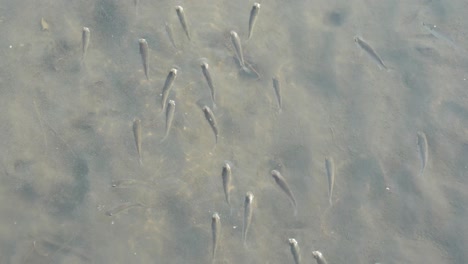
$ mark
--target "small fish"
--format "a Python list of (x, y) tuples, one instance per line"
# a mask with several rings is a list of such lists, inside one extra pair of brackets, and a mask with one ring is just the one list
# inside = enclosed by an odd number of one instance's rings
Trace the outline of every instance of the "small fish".
[(175, 43), (175, 41), (173, 35), (172, 28), (166, 21), (165, 25), (165, 29), (169, 39), (174, 48), (177, 49), (177, 47)]
[(149, 50), (147, 40), (143, 38), (140, 38), (139, 41), (139, 45), (140, 53), (143, 65), (145, 75), (147, 79), (148, 81), (149, 79), (149, 72), (148, 74), (149, 69), (148, 50)]
[(132, 179), (123, 179), (119, 180), (115, 180), (111, 182), (111, 186), (114, 188), (129, 188), (133, 186), (138, 186), (151, 188), (153, 185), (153, 183), (145, 181), (143, 181)]
[(212, 238), (213, 242), (212, 253), (212, 257), (214, 260), (215, 256), (217, 247), (219, 239), (220, 233), (221, 224), (220, 222), (220, 218), (219, 214), (215, 212), (212, 216), (212, 225), (211, 223), (212, 231)]
[(328, 178), (329, 189), (328, 187), (329, 195), (329, 204), (332, 205), (332, 197), (334, 184), (335, 172), (334, 165), (334, 161), (332, 157), (326, 157), (325, 160), (326, 169)]
[(440, 40), (441, 40), (445, 42), (451, 47), (458, 51), (462, 52), (466, 52), (466, 51), (454, 43), (454, 41), (448, 37), (441, 33), (437, 30), (437, 26), (432, 24), (425, 23), (423, 22), (422, 24), (424, 28), (426, 28), (430, 33), (432, 35)]
[(295, 263), (296, 264), (300, 264), (301, 262), (300, 249), (298, 245), (298, 242), (293, 238), (289, 238), (288, 241), (289, 241), (290, 249), (294, 259)]
[(424, 172), (425, 168), (427, 164), (428, 158), (428, 147), (427, 138), (425, 134), (425, 133), (420, 131), (420, 132), (417, 133), (417, 143), (420, 156), (421, 160), (421, 166), (420, 175), (422, 176)]
[(140, 0), (134, 0), (135, 12), (136, 16), (138, 16), (139, 1)]
[(243, 56), (242, 47), (241, 42), (237, 33), (236, 32), (232, 30), (230, 33), (232, 43), (235, 49), (236, 54), (240, 65), (242, 66), (240, 67), (245, 67), (245, 64)]
[(41, 238), (37, 240), (32, 241), (33, 247), (36, 253), (44, 257), (52, 258), (55, 254), (59, 252), (62, 254), (69, 256), (75, 255), (77, 257), (81, 258), (84, 263), (90, 263), (91, 261), (90, 255), (85, 251), (79, 249), (68, 245), (77, 235), (73, 235), (66, 241), (60, 240), (58, 241), (54, 239), (46, 238)]
[(253, 5), (250, 13), (249, 26), (248, 39), (250, 39), (253, 31), (253, 28), (255, 24), (258, 13), (260, 8), (260, 4), (258, 3), (254, 3), (254, 5)]
[(243, 74), (245, 74), (245, 76), (250, 78), (254, 78), (257, 80), (261, 79), (262, 75), (257, 71), (253, 64), (248, 63), (250, 62), (245, 61), (245, 64), (243, 65), (240, 64), (238, 60), (236, 57), (236, 62), (239, 63), (239, 65), (241, 69)]
[(285, 193), (289, 198), (292, 205), (293, 205), (294, 209), (294, 214), (296, 217), (297, 213), (297, 206), (296, 201), (293, 194), (290, 189), (284, 178), (279, 171), (275, 170), (273, 170), (272, 169), (271, 174), (277, 184)]
[(238, 35), (235, 31), (230, 31), (231, 41), (235, 49), (236, 54), (236, 58), (242, 71), (248, 75), (251, 76), (259, 78), (260, 74), (249, 64), (244, 61), (243, 53), (242, 48), (241, 42)]
[(245, 246), (246, 244), (246, 239), (247, 235), (251, 222), (252, 218), (253, 204), (254, 196), (252, 192), (247, 192), (246, 195), (244, 205), (244, 211), (243, 230), (243, 240)]
[(141, 139), (141, 120), (136, 118), (135, 118), (133, 122), (133, 130), (136, 146), (137, 151), (139, 158), (139, 162), (141, 166), (142, 164), (141, 145), (142, 144)]
[(87, 27), (83, 27), (82, 32), (82, 59), (83, 61), (87, 52), (90, 40), (90, 29)]
[(129, 209), (133, 207), (143, 207), (144, 205), (140, 203), (136, 203), (128, 202), (117, 206), (107, 211), (106, 212), (105, 214), (109, 216), (113, 216), (125, 210)]
[(212, 102), (213, 100), (213, 105), (215, 105), (215, 93), (213, 84), (211, 76), (209, 69), (209, 67), (208, 63), (204, 62), (201, 65), (202, 72), (207, 82), (211, 92)]
[(280, 86), (279, 82), (277, 77), (273, 77), (272, 79), (273, 83), (273, 87), (275, 91), (276, 97), (278, 102), (278, 106), (280, 111), (282, 110), (282, 102)]
[(49, 25), (47, 21), (42, 17), (40, 23), (42, 32), (43, 31), (49, 31)]
[(322, 253), (319, 251), (313, 251), (312, 254), (313, 256), (316, 260), (317, 264), (327, 264), (327, 262), (324, 257)]
[(218, 128), (217, 123), (215, 119), (214, 115), (212, 111), (208, 106), (204, 106), (202, 109), (205, 115), (205, 117), (210, 125), (212, 129), (215, 136), (215, 141), (217, 144), (218, 138)]
[(178, 17), (182, 27), (186, 34), (189, 40), (191, 40), (191, 39), (188, 28), (185, 16), (184, 9), (180, 6), (176, 6), (176, 10), (177, 14)]
[(166, 102), (168, 98), (170, 90), (171, 90), (173, 83), (177, 75), (177, 70), (176, 68), (172, 68), (169, 73), (166, 79), (162, 92), (162, 111), (164, 112), (166, 106)]
[(386, 66), (381, 58), (377, 53), (371, 46), (358, 36), (355, 36), (354, 39), (357, 44), (365, 51), (367, 52), (370, 57), (378, 63), (378, 65), (386, 70), (388, 70), (387, 66)]
[(130, 186), (131, 186), (137, 183), (137, 181), (133, 179), (124, 179), (122, 180), (118, 180), (112, 181), (111, 186), (114, 188), (124, 188)]
[(231, 207), (230, 198), (231, 183), (232, 177), (232, 173), (230, 165), (226, 162), (225, 163), (222, 169), (222, 173), (223, 187), (227, 204)]
[(169, 100), (167, 104), (166, 115), (166, 130), (164, 138), (161, 141), (161, 142), (165, 140), (169, 134), (171, 128), (175, 110), (175, 101), (171, 100)]

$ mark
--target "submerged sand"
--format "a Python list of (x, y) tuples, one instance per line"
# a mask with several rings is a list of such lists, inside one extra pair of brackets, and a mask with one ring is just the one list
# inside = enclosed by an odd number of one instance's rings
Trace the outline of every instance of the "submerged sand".
[[(0, 202), (0, 263), (211, 263), (211, 216), (218, 211), (222, 227), (214, 263), (294, 263), (288, 244), (289, 237), (297, 240), (303, 262), (313, 263), (312, 251), (320, 250), (330, 263), (466, 263), (468, 258), (465, 247), (468, 242), (467, 216), (468, 184), (466, 175), (468, 102), (466, 91), (468, 57), (462, 48), (468, 44), (466, 21), (462, 1), (438, 2), (305, 1), (289, 4), (279, 1), (262, 2), (252, 37), (247, 41), (249, 15), (253, 2), (224, 1), (213, 3), (206, 1), (139, 1), (137, 9), (132, 1), (3, 1), (0, 11), (0, 133), (1, 137)], [(171, 67), (177, 67), (178, 75), (168, 99), (176, 101), (176, 110), (170, 134), (164, 142), (165, 114), (161, 112), (161, 90)], [(245, 62), (258, 72), (258, 76), (242, 73), (228, 35), (234, 29), (242, 40)], [(242, 242), (243, 202), (248, 190), (255, 195), (253, 215), (245, 247)], [(269, 174), (274, 169), (281, 171), (297, 201), (298, 214), (295, 218), (289, 200)], [(225, 160), (232, 166), (231, 210), (225, 201), (221, 173)], [(139, 164), (132, 127), (133, 118), (141, 118), (143, 166)], [(208, 62), (216, 91), (216, 108), (212, 104), (211, 93), (200, 68), (201, 61)], [(149, 81), (145, 78), (138, 43), (144, 37), (149, 45)], [(333, 157), (335, 167), (334, 188), (330, 206), (325, 157)], [(213, 108), (219, 130), (218, 144), (202, 110), (204, 104)], [(422, 175), (417, 133), (422, 131), (427, 137), (427, 163)], [(365, 40), (384, 62), (388, 70), (382, 69), (369, 52), (354, 42), (355, 35)], [(183, 6), (191, 36), (190, 42), (179, 24), (175, 9), (178, 4)], [(84, 26), (91, 30), (90, 43), (83, 62), (81, 32)], [(276, 76), (281, 84), (282, 108), (280, 112), (272, 82)], [(422, 22), (437, 24), (437, 35), (427, 31)], [(171, 27), (176, 48), (172, 45), (165, 28), (166, 23)], [(125, 179), (118, 187), (111, 184)]]

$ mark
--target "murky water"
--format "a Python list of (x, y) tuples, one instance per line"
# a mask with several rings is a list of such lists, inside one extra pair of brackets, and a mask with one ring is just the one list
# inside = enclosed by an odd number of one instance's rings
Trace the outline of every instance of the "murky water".
[[(330, 263), (466, 263), (468, 258), (465, 248), (468, 241), (467, 212), (468, 95), (466, 91), (468, 65), (466, 7), (463, 1), (304, 1), (292, 3), (281, 1), (262, 1), (251, 39), (247, 40), (250, 11), (254, 1), (140, 1), (136, 7), (132, 0), (60, 1), (2, 1), (0, 12), (0, 148), (0, 263), (212, 263), (211, 218), (214, 212), (220, 213), (221, 235), (213, 263), (294, 263), (287, 239), (296, 238), (303, 263), (314, 263), (312, 251), (320, 250)], [(163, 141), (166, 114), (161, 111), (161, 91), (172, 66), (179, 70), (168, 98), (177, 102), (170, 135)], [(253, 215), (245, 246), (242, 240), (245, 195), (249, 190), (254, 194)], [(230, 38), (231, 29), (239, 33), (247, 66), (256, 73), (242, 71)], [(221, 173), (226, 160), (232, 167), (231, 209), (225, 201)], [(275, 182), (270, 173), (274, 169), (281, 172), (297, 202), (297, 217), (284, 191)], [(149, 81), (145, 76), (137, 40), (146, 38), (149, 48)], [(134, 118), (141, 118), (142, 162), (140, 166), (132, 126)], [(201, 108), (206, 105), (213, 109), (219, 133), (218, 144)], [(335, 174), (331, 206), (325, 157), (333, 157)], [(216, 95), (216, 107), (199, 64), (208, 62)], [(183, 5), (191, 40), (184, 33), (174, 8)], [(82, 62), (82, 27), (90, 28), (90, 43)], [(418, 131), (426, 134), (428, 151), (422, 154), (418, 145)], [(281, 112), (271, 78), (279, 78), (282, 101)], [(173, 32), (175, 48), (166, 32), (166, 22)], [(421, 168), (424, 155), (428, 157), (423, 173)], [(367, 43), (356, 45), (356, 35)]]

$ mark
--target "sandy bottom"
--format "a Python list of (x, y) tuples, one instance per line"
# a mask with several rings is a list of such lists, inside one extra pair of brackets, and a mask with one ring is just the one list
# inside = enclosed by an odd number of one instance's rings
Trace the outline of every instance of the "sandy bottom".
[[(330, 263), (468, 263), (468, 210), (468, 116), (467, 69), (468, 26), (463, 1), (332, 1), (321, 0), (290, 4), (279, 1), (262, 1), (251, 39), (247, 40), (249, 15), (253, 2), (225, 1), (141, 1), (136, 8), (133, 1), (4, 1), (0, 6), (0, 146), (0, 263), (212, 263), (212, 213), (220, 213), (221, 231), (214, 263), (294, 263), (287, 239), (296, 238), (303, 263), (313, 263), (312, 251), (320, 250)], [(179, 70), (168, 98), (177, 102), (170, 135), (162, 142), (166, 127), (160, 94), (171, 67)], [(250, 190), (254, 194), (253, 215), (245, 245), (242, 240), (245, 194)], [(230, 30), (235, 30), (242, 41), (245, 62), (256, 74), (242, 72), (230, 39)], [(269, 174), (272, 169), (280, 170), (297, 202), (297, 217), (286, 195)], [(232, 167), (231, 207), (225, 202), (221, 174), (225, 160)], [(149, 81), (145, 77), (137, 39), (145, 38), (149, 45)], [(199, 64), (207, 61), (215, 89), (215, 107)], [(217, 145), (213, 131), (201, 110), (206, 105), (213, 109), (219, 134)], [(134, 118), (141, 118), (141, 166), (132, 127)], [(329, 182), (324, 158), (328, 157), (334, 160), (333, 194), (329, 205)], [(175, 11), (175, 4), (183, 5), (191, 40), (186, 37)], [(82, 61), (82, 29), (85, 25), (91, 32), (90, 44)], [(280, 82), (281, 110), (271, 80), (275, 76)], [(427, 137), (426, 151), (418, 141), (419, 131)], [(168, 36), (165, 24), (173, 30), (174, 46)], [(432, 33), (422, 22), (438, 25)], [(354, 43), (355, 35), (364, 40), (367, 46)]]

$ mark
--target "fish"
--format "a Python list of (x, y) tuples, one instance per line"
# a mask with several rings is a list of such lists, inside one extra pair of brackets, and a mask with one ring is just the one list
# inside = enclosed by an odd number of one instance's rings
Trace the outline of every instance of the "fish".
[(372, 59), (376, 61), (378, 65), (386, 70), (388, 70), (387, 66), (386, 66), (381, 58), (373, 48), (361, 38), (359, 36), (355, 36), (354, 39), (355, 41), (359, 46), (361, 48), (368, 53), (368, 54)]
[(172, 68), (169, 73), (167, 77), (164, 85), (162, 91), (162, 111), (164, 112), (166, 106), (166, 102), (168, 98), (170, 90), (171, 90), (173, 83), (177, 75), (177, 71), (178, 72), (176, 68)]
[(147, 79), (148, 81), (149, 79), (149, 70), (148, 49), (149, 51), (147, 40), (143, 38), (140, 38), (139, 41), (139, 45), (140, 53), (143, 65), (144, 72)]
[(121, 179), (119, 180), (113, 180), (111, 183), (111, 187), (114, 188), (128, 188), (136, 186), (152, 188), (154, 184), (150, 182), (146, 181), (142, 181), (133, 179)]
[(294, 214), (296, 217), (297, 213), (297, 204), (295, 198), (286, 181), (279, 171), (275, 170), (273, 170), (272, 169), (271, 174), (277, 184), (284, 192), (288, 197), (290, 200), (290, 201), (294, 208)]
[(241, 67), (245, 67), (245, 64), (243, 56), (242, 47), (241, 42), (237, 33), (233, 30), (231, 32), (230, 30), (231, 41), (235, 49), (236, 55), (238, 59), (239, 63)]
[(87, 52), (90, 41), (90, 29), (87, 27), (83, 27), (82, 32), (82, 59), (83, 61)]
[(260, 74), (249, 64), (245, 62), (243, 54), (242, 47), (240, 39), (238, 35), (234, 30), (230, 31), (231, 41), (234, 47), (236, 55), (236, 58), (243, 72), (251, 76), (254, 76), (258, 78), (260, 77)]
[(217, 143), (218, 139), (218, 128), (216, 120), (212, 111), (208, 106), (204, 106), (202, 109), (204, 113), (205, 117), (210, 125), (212, 129), (215, 136), (215, 143)]
[(228, 205), (231, 207), (230, 198), (231, 183), (232, 177), (232, 172), (229, 163), (225, 162), (225, 163), (223, 166), (222, 171), (223, 189), (224, 189), (225, 199)]
[(327, 264), (327, 262), (323, 255), (320, 251), (313, 251), (312, 254), (314, 258), (315, 259), (316, 259), (317, 264)]
[(278, 104), (279, 109), (281, 112), (282, 108), (282, 102), (280, 86), (279, 81), (277, 77), (273, 77), (272, 80), (273, 84), (273, 88), (274, 88)]
[(177, 47), (175, 43), (175, 41), (173, 35), (172, 28), (166, 21), (165, 25), (165, 29), (168, 37), (172, 45), (176, 50), (177, 48)]
[(253, 28), (255, 24), (258, 13), (259, 13), (260, 5), (259, 3), (254, 3), (253, 5), (250, 13), (249, 24), (248, 39), (250, 39), (253, 31)]
[(165, 135), (161, 141), (161, 142), (165, 140), (169, 134), (171, 128), (175, 110), (175, 101), (173, 100), (169, 100), (167, 104), (166, 115), (166, 130)]
[(425, 133), (420, 131), (420, 132), (417, 133), (417, 143), (420, 156), (421, 160), (421, 166), (420, 175), (422, 176), (426, 167), (428, 159), (428, 147), (427, 138), (425, 134)]
[(449, 46), (458, 51), (465, 53), (466, 51), (454, 43), (454, 41), (447, 36), (439, 32), (436, 25), (423, 22), (422, 24), (424, 28), (426, 28), (430, 33), (432, 35), (438, 39), (443, 41), (447, 43)]
[(212, 216), (212, 225), (211, 223), (212, 231), (212, 238), (213, 242), (212, 251), (212, 257), (214, 260), (216, 252), (216, 251), (218, 244), (220, 233), (221, 224), (220, 222), (220, 218), (219, 214), (215, 212)]
[(189, 40), (191, 40), (190, 34), (188, 28), (185, 16), (184, 10), (182, 6), (176, 6), (176, 10), (177, 14), (178, 17), (182, 27), (186, 34)]
[(213, 103), (214, 107), (215, 105), (215, 92), (211, 76), (209, 69), (209, 67), (208, 63), (204, 62), (200, 64), (202, 65), (201, 66), (202, 72), (207, 82), (211, 92), (211, 96)]
[(129, 209), (133, 207), (143, 207), (144, 205), (140, 203), (127, 202), (119, 205), (105, 212), (107, 213), (104, 213), (108, 216), (113, 216), (125, 210)]
[(295, 264), (299, 264), (301, 263), (300, 248), (299, 248), (297, 240), (293, 238), (289, 238), (288, 241), (289, 241), (290, 249), (294, 259), (295, 263)]
[(136, 147), (139, 159), (140, 166), (141, 164), (142, 166), (142, 158), (141, 147), (142, 143), (141, 136), (141, 120), (137, 118), (135, 118), (133, 122), (133, 130)]
[(332, 157), (326, 157), (325, 160), (325, 165), (327, 173), (329, 188), (328, 187), (329, 195), (329, 204), (332, 205), (332, 197), (334, 184), (335, 172), (334, 165), (334, 161)]
[(253, 210), (253, 203), (254, 197), (253, 193), (249, 191), (249, 192), (246, 193), (244, 205), (244, 210), (243, 229), (243, 240), (245, 246), (246, 244), (246, 240), (249, 229), (251, 223)]
[(43, 31), (49, 31), (50, 27), (49, 29), (49, 25), (48, 22), (43, 18), (45, 17), (42, 17), (40, 23), (42, 32)]
[[(88, 252), (75, 247), (69, 245), (71, 241), (75, 239), (79, 235), (77, 234), (71, 237), (65, 241), (61, 240), (58, 241), (53, 238), (40, 238), (36, 240), (32, 241), (33, 247), (35, 252), (41, 256), (45, 257), (49, 257), (49, 261), (53, 257), (58, 253), (65, 255), (70, 256), (74, 255), (78, 257), (85, 263), (91, 263), (92, 261)], [(23, 263), (28, 263), (26, 262), (20, 262)]]
[(111, 182), (111, 186), (114, 188), (123, 188), (137, 184), (137, 181), (133, 179), (124, 179), (122, 180), (115, 180)]
[(135, 11), (135, 15), (138, 16), (139, 1), (140, 0), (134, 0)]

